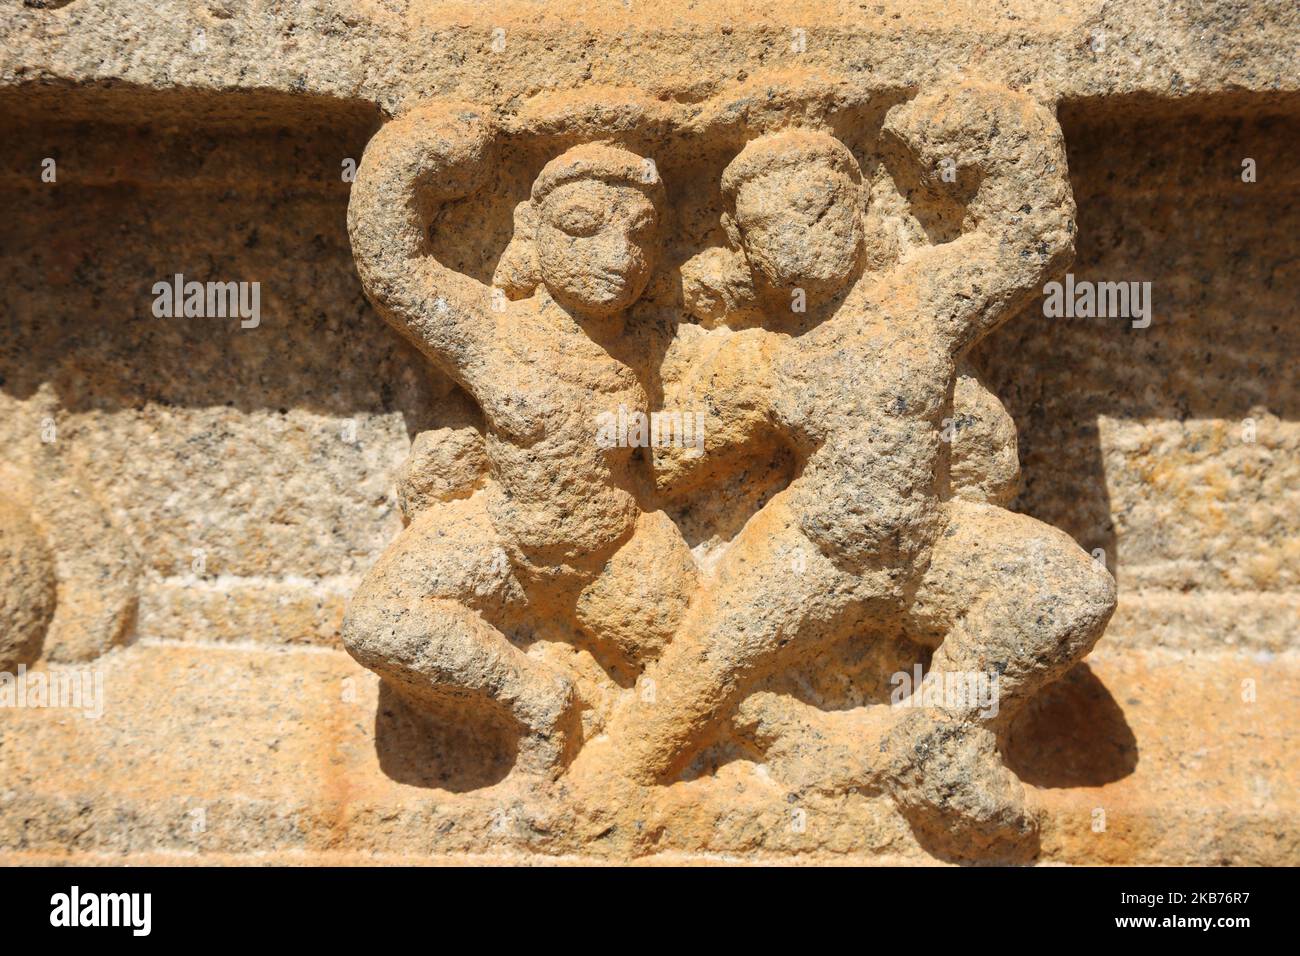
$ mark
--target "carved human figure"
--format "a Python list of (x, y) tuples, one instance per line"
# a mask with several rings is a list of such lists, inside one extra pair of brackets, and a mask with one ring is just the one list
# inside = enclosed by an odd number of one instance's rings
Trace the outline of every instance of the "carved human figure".
[[(641, 782), (672, 780), (723, 724), (757, 680), (861, 628), (896, 631), (934, 647), (926, 682), (951, 672), (996, 674), (1000, 707), (870, 709), (820, 717), (819, 734), (840, 740), (859, 762), (848, 785), (883, 780), (910, 816), (977, 841), (1030, 829), (1019, 782), (997, 757), (996, 732), (1023, 702), (1078, 661), (1098, 639), (1115, 605), (1114, 583), (1108, 572), (1059, 530), (990, 503), (954, 495), (942, 423), (951, 417), (959, 364), (968, 349), (1028, 300), (1072, 255), (1073, 207), (1060, 132), (1053, 116), (1026, 96), (972, 82), (894, 107), (884, 123), (884, 140), (916, 178), (912, 197), (939, 226), (959, 226), (957, 238), (921, 248), (883, 276), (864, 271), (861, 251), (866, 197), (853, 153), (826, 132), (790, 130), (751, 140), (722, 174), (729, 229), (753, 276), (753, 292), (767, 314), (791, 316), (791, 302), (806, 299), (807, 315), (794, 315), (782, 335), (750, 330), (734, 333), (691, 380), (699, 391), (679, 400), (714, 408), (720, 423), (710, 431), (710, 455), (727, 454), (717, 443), (761, 442), (773, 434), (795, 455), (795, 479), (750, 520), (699, 592), (673, 642), (647, 673), (659, 689), (653, 704), (632, 698), (610, 723), (609, 736), (620, 766)], [(667, 478), (689, 484), (697, 462), (664, 456)]]
[(91, 660), (128, 640), (136, 614), (138, 558), (126, 535), (112, 521), (93, 484), (60, 442), (39, 443), (28, 456), (20, 446), (10, 460), (0, 463), (0, 574), (0, 672), (41, 659), (59, 664)]
[[(671, 634), (694, 584), (694, 564), (675, 526), (660, 512), (643, 512), (635, 448), (600, 447), (594, 422), (602, 410), (646, 408), (647, 398), (636, 369), (637, 345), (625, 327), (624, 312), (643, 292), (655, 263), (664, 191), (653, 165), (623, 148), (599, 144), (576, 145), (544, 166), (516, 215), (517, 233), (499, 267), (514, 298), (444, 266), (431, 255), (427, 230), (439, 205), (472, 194), (491, 173), (494, 138), (488, 122), (471, 108), (442, 105), (411, 112), (373, 137), (357, 173), (349, 208), (349, 231), (363, 285), (379, 312), (472, 397), (483, 412), (487, 481), (469, 498), (439, 502), (420, 510), (361, 583), (344, 623), (345, 648), (417, 707), (484, 701), (507, 712), (521, 728), (519, 767), (536, 772), (559, 773), (579, 742), (578, 703), (570, 676), (518, 646), (535, 637), (578, 640), (635, 666), (654, 656)], [(639, 618), (626, 599), (657, 575), (668, 597)]]
[(39, 654), (42, 641), (55, 611), (56, 587), (54, 564), (45, 541), (30, 519), (27, 505), (7, 495), (0, 495), (0, 672), (10, 671), (20, 664), (30, 664)]

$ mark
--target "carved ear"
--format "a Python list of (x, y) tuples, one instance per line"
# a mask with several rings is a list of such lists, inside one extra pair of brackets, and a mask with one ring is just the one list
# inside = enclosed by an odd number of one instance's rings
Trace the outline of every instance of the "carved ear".
[(515, 207), (513, 236), (497, 264), (492, 281), (493, 286), (502, 290), (509, 299), (514, 300), (526, 298), (532, 294), (541, 280), (535, 249), (536, 211), (530, 200), (525, 200)]

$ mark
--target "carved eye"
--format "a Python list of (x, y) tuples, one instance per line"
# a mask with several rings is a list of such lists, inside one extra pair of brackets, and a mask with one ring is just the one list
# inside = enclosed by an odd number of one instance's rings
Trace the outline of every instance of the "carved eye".
[(815, 220), (820, 218), (827, 210), (835, 199), (835, 191), (834, 184), (828, 181), (817, 179), (813, 179), (802, 187), (794, 198), (793, 205), (809, 218)]
[(605, 223), (605, 212), (582, 203), (573, 203), (560, 209), (553, 219), (554, 225), (569, 235), (575, 237), (587, 237), (596, 233)]

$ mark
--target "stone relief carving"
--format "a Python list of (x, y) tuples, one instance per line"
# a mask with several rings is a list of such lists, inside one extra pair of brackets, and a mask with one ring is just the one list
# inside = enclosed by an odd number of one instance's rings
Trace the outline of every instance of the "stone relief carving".
[(6, 668), (35, 659), (54, 610), (55, 590), (53, 563), (44, 539), (29, 518), (29, 508), (13, 497), (5, 496), (0, 501), (0, 622), (0, 666)]
[[(127, 640), (137, 609), (139, 561), (130, 542), (109, 516), (89, 477), (94, 472), (80, 459), (71, 441), (57, 439), (53, 424), (58, 408), (51, 396), (42, 396), (36, 403), (35, 418), (24, 433), (32, 438), (9, 447), (9, 459), (0, 463), (0, 563), (0, 669), (5, 672), (40, 659), (60, 663), (87, 662)], [(50, 440), (39, 439), (43, 430)]]
[[(1061, 531), (1005, 509), (1018, 483), (1014, 425), (967, 360), (967, 352), (1066, 267), (1073, 253), (1074, 212), (1060, 131), (1051, 113), (1026, 95), (974, 81), (845, 111), (832, 94), (786, 89), (696, 107), (647, 103), (633, 94), (598, 94), (502, 125), (486, 110), (452, 102), (424, 105), (387, 124), (369, 143), (352, 191), (348, 221), (357, 268), (375, 308), (459, 387), (454, 425), (417, 437), (398, 486), (408, 525), (365, 578), (344, 621), (344, 646), (427, 719), (505, 724), (518, 739), (514, 772), (569, 785), (581, 800), (614, 802), (708, 772), (709, 753), (746, 752), (795, 790), (888, 792), (916, 830), (965, 849), (1032, 834), (1033, 812), (998, 752), (998, 736), (1016, 710), (1091, 650), (1116, 604), (1111, 575)], [(850, 641), (891, 646), (857, 698), (806, 700), (781, 682), (795, 672), (829, 678), (827, 649)], [(472, 248), (475, 202), (509, 208), (510, 236), (496, 261), (450, 262), (446, 233)], [(601, 441), (600, 423), (659, 412), (703, 422), (703, 447), (639, 436)], [(889, 662), (924, 679), (891, 702)], [(993, 700), (944, 693), (980, 678), (995, 690)]]

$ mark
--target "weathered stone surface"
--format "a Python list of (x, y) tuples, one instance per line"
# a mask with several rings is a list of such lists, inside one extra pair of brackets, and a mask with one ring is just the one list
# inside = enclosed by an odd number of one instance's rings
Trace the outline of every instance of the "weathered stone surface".
[[(0, 667), (58, 678), (87, 665), (103, 679), (103, 717), (49, 708), (0, 708), (0, 857), (7, 861), (764, 860), (1296, 863), (1298, 472), (1294, 237), (1298, 22), (1293, 3), (713, 4), (556, 8), (529, 3), (144, 6), (84, 0), (44, 9), (9, 1), (0, 20), (0, 186), (15, 211), (0, 242), (0, 438), (3, 442), (0, 595)], [(1079, 281), (1153, 281), (1152, 323), (1044, 317), (1043, 285), (1068, 271)], [(151, 289), (175, 276), (261, 282), (261, 321), (156, 315)], [(999, 672), (999, 714), (963, 708), (890, 709), (891, 677), (921, 664), (929, 675)], [(626, 411), (701, 412), (703, 448), (603, 446), (598, 415)]]
[(491, 4), (429, 0), (384, 0), (365, 4), (326, 0), (307, 6), (252, 2), (211, 3), (201, 6), (170, 0), (145, 6), (129, 0), (77, 0), (57, 9), (33, 9), (16, 0), (5, 0), (3, 80), (8, 83), (39, 81), (119, 82), (147, 87), (226, 91), (292, 90), (337, 99), (377, 102), (390, 111), (439, 93), (507, 103), (546, 90), (601, 84), (631, 85), (655, 95), (696, 102), (766, 68), (827, 69), (884, 88), (916, 87), (966, 67), (1055, 98), (1074, 99), (1141, 93), (1164, 97), (1190, 97), (1230, 90), (1295, 93), (1297, 11), (1287, 0), (1179, 0), (1075, 1), (1003, 0), (991, 5), (940, 0), (881, 0), (875, 3), (720, 0), (645, 5), (597, 0), (578, 9), (519, 0)]
[[(108, 707), (97, 722), (69, 713), (24, 710), (8, 713), (2, 726), (7, 773), (0, 802), (6, 861), (84, 859), (160, 861), (264, 859), (344, 862), (461, 859), (624, 858), (634, 853), (676, 861), (713, 853), (724, 859), (919, 862), (934, 861), (885, 800), (855, 793), (796, 797), (755, 763), (731, 762), (709, 777), (672, 785), (628, 828), (577, 827), (567, 791), (528, 786), (521, 777), (492, 783), (458, 780), (442, 740), (409, 741), (374, 677), (338, 651), (214, 648), (141, 643), (104, 659)], [(1010, 758), (1040, 814), (1041, 859), (1055, 862), (1284, 864), (1297, 856), (1293, 700), (1300, 684), (1292, 659), (1270, 663), (1224, 654), (1183, 657), (1156, 650), (1114, 656), (1098, 651), (1014, 728)], [(1240, 706), (1240, 680), (1268, 674), (1268, 689), (1252, 707)], [(76, 767), (77, 773), (52, 773), (51, 754)], [(804, 833), (791, 827), (797, 809), (807, 812)], [(1093, 831), (1097, 808), (1105, 810), (1105, 831)]]

